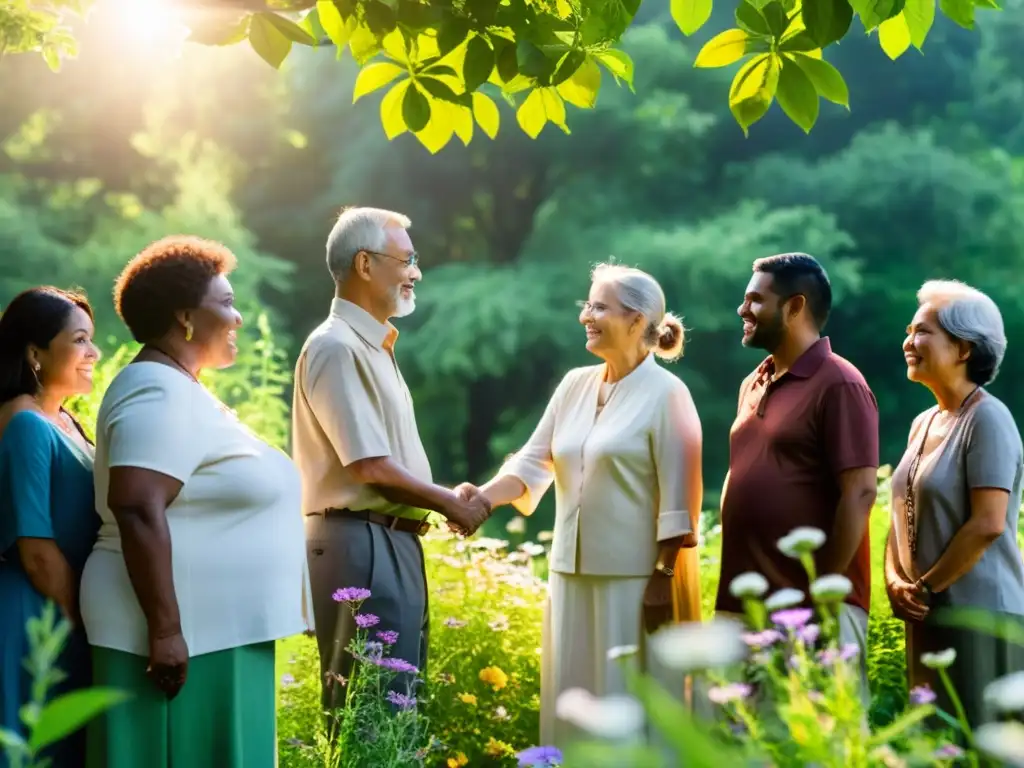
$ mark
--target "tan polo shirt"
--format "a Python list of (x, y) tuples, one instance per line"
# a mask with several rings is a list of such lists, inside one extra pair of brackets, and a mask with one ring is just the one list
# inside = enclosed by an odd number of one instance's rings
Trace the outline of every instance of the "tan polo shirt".
[(293, 457), (303, 478), (303, 514), (308, 514), (330, 508), (370, 510), (399, 517), (425, 519), (429, 511), (390, 503), (371, 487), (356, 481), (348, 467), (363, 458), (390, 457), (421, 482), (432, 482), (431, 468), (418, 432), (411, 395), (392, 353), (399, 332), (390, 324), (382, 324), (357, 305), (341, 299), (333, 299), (329, 318), (312, 332), (303, 347), (296, 365), (293, 404)]

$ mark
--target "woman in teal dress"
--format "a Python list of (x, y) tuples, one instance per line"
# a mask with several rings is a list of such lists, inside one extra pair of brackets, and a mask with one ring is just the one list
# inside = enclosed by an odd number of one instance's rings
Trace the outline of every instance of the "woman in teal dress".
[[(0, 317), (0, 617), (0, 727), (25, 735), (18, 711), (31, 699), (31, 676), (23, 664), (30, 651), (25, 623), (40, 615), (49, 600), (74, 627), (56, 665), (66, 677), (49, 691), (50, 698), (91, 684), (90, 654), (78, 611), (78, 589), (85, 562), (98, 533), (99, 519), (95, 511), (92, 446), (78, 424), (62, 405), (68, 397), (91, 392), (93, 366), (100, 356), (93, 342), (93, 314), (83, 296), (51, 288), (34, 288), (14, 298)], [(84, 728), (49, 749), (52, 768), (77, 768), (85, 763)], [(0, 768), (9, 768), (9, 758), (0, 752)]]

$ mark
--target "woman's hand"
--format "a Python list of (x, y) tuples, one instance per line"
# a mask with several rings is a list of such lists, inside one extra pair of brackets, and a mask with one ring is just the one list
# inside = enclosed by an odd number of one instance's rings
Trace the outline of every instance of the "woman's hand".
[(147, 674), (160, 690), (164, 692), (169, 700), (173, 700), (178, 694), (186, 681), (189, 657), (187, 645), (182, 634), (178, 633), (162, 638), (150, 638), (149, 664)]
[(657, 571), (650, 577), (643, 597), (643, 615), (644, 625), (647, 633), (651, 634), (663, 626), (671, 622), (673, 618), (673, 601), (672, 596), (673, 578)]
[(902, 620), (919, 622), (924, 620), (928, 615), (929, 609), (921, 599), (921, 592), (917, 586), (898, 577), (893, 577), (887, 583), (887, 591), (892, 609), (895, 615)]

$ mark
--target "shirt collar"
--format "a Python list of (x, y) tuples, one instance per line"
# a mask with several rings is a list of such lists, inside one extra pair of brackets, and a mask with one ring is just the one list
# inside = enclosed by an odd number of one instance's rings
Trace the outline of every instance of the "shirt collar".
[[(799, 378), (809, 378), (814, 375), (832, 351), (828, 337), (822, 337), (813, 344), (796, 360), (787, 373)], [(758, 367), (758, 381), (767, 381), (774, 373), (774, 365), (772, 357), (768, 356)]]
[(331, 305), (331, 315), (340, 319), (345, 322), (366, 342), (379, 349), (392, 349), (398, 336), (398, 330), (390, 323), (382, 324), (360, 306), (340, 298), (334, 298)]

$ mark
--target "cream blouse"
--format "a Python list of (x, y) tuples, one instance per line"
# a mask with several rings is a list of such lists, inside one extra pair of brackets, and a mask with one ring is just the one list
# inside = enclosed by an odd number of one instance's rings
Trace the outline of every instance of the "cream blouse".
[(523, 514), (531, 514), (553, 481), (556, 493), (556, 515), (550, 569), (558, 573), (616, 576), (650, 576), (656, 563), (658, 543), (692, 531), (686, 486), (684, 428), (687, 419), (699, 424), (687, 386), (649, 355), (637, 368), (613, 386), (603, 407), (599, 407), (599, 394), (607, 372), (605, 364), (571, 370), (560, 383), (528, 443), (505, 463), (498, 475), (516, 476), (527, 489), (512, 505)]

